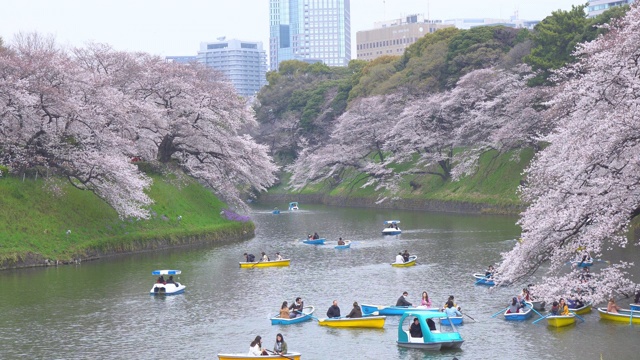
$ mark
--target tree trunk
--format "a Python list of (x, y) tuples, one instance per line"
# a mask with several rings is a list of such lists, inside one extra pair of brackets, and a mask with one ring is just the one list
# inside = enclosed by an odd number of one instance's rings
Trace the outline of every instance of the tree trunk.
[(157, 160), (163, 163), (168, 163), (170, 160), (172, 155), (175, 151), (174, 144), (173, 145), (174, 136), (170, 135), (165, 135), (160, 144), (158, 148)]

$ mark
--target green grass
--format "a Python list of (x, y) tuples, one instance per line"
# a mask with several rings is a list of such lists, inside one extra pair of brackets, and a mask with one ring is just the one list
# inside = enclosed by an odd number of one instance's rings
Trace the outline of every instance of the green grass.
[[(67, 260), (77, 255), (93, 251), (126, 251), (152, 246), (156, 240), (177, 243), (188, 237), (212, 236), (217, 237), (233, 236), (239, 232), (253, 229), (253, 224), (230, 221), (220, 215), (220, 211), (227, 206), (206, 189), (194, 181), (184, 179), (179, 186), (178, 181), (156, 175), (151, 175), (155, 183), (147, 193), (156, 202), (150, 207), (155, 216), (148, 220), (120, 219), (114, 210), (91, 192), (78, 190), (62, 180), (58, 181), (64, 192), (60, 197), (45, 189), (43, 180), (0, 177), (0, 260), (13, 260), (30, 253), (41, 255), (45, 258)], [(182, 216), (181, 221), (176, 218)]]

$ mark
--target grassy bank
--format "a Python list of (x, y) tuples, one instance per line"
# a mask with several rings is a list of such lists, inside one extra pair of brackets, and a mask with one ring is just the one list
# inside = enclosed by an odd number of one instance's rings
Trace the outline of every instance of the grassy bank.
[(521, 204), (517, 194), (517, 189), (522, 179), (522, 173), (533, 157), (533, 151), (529, 149), (516, 153), (499, 154), (492, 152), (485, 153), (480, 159), (477, 172), (458, 181), (443, 181), (440, 177), (433, 175), (416, 175), (402, 179), (399, 192), (393, 194), (389, 193), (377, 193), (373, 187), (360, 188), (367, 180), (363, 174), (357, 173), (347, 173), (339, 183), (325, 182), (321, 184), (313, 184), (298, 192), (291, 192), (285, 187), (288, 179), (286, 174), (282, 180), (282, 184), (269, 190), (267, 195), (289, 195), (293, 199), (298, 195), (323, 195), (324, 199), (343, 198), (348, 200), (365, 199), (377, 200), (380, 195), (391, 198), (395, 197), (416, 202), (422, 201), (476, 204), (488, 204), (498, 208), (512, 209), (518, 208)]
[(153, 216), (148, 220), (120, 219), (115, 211), (91, 192), (78, 190), (61, 179), (57, 184), (63, 191), (59, 196), (45, 189), (45, 182), (41, 180), (6, 177), (0, 178), (0, 263), (9, 265), (31, 257), (65, 261), (76, 257), (151, 249), (157, 247), (235, 237), (240, 234), (253, 232), (253, 224), (228, 220), (219, 214), (226, 206), (209, 191), (194, 181), (187, 179), (170, 179), (157, 175), (151, 175), (155, 182), (148, 193), (155, 202), (151, 207)]

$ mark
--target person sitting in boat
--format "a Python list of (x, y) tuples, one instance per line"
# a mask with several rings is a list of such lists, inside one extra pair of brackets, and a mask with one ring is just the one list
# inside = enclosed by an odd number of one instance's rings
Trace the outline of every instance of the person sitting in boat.
[(281, 304), (280, 314), (280, 318), (283, 319), (290, 319), (290, 317), (288, 305), (287, 301), (284, 301), (282, 305)]
[(583, 307), (584, 305), (583, 301), (580, 300), (582, 299), (578, 299), (576, 295), (572, 295), (568, 300), (567, 298), (567, 304), (569, 309), (575, 309)]
[(396, 255), (395, 263), (404, 263), (405, 261), (403, 255), (402, 257), (402, 252), (399, 252), (397, 256)]
[(345, 245), (345, 244), (344, 240), (340, 237), (338, 241), (338, 245)]
[(283, 258), (279, 252), (276, 252), (276, 261), (282, 261), (283, 259)]
[(172, 275), (171, 275), (167, 281), (167, 283), (174, 283), (175, 285), (175, 282)]
[(256, 337), (250, 344), (249, 355), (257, 356), (268, 355), (267, 351), (266, 350), (262, 348), (261, 337), (262, 336), (256, 336)]
[(559, 314), (563, 316), (569, 315), (569, 309), (567, 304), (566, 303), (564, 298), (560, 298), (559, 305)]
[(308, 236), (308, 240), (314, 239), (313, 238), (313, 234), (312, 236), (309, 232)]
[(166, 284), (165, 280), (162, 274), (158, 279), (157, 282), (158, 283)]
[(495, 270), (493, 266), (494, 265), (489, 265), (485, 273), (485, 277), (487, 278), (491, 278), (492, 277)]
[(320, 239), (320, 237), (317, 232), (314, 232), (313, 239), (315, 239), (313, 240)]
[(607, 312), (617, 314), (620, 309), (621, 311), (621, 309), (616, 303), (614, 297), (610, 298), (607, 307)]
[(634, 302), (636, 304), (640, 304), (640, 290), (638, 290), (635, 295)]
[(283, 338), (283, 335), (279, 332), (276, 337), (276, 341), (275, 343), (273, 352), (278, 355), (283, 355), (287, 353), (287, 345)]
[(425, 306), (429, 308), (432, 307), (432, 303), (426, 291), (423, 291), (421, 297), (421, 306)]
[(337, 318), (341, 317), (340, 312), (340, 307), (339, 309), (337, 300), (334, 300), (332, 305), (328, 310), (326, 314), (328, 318)]
[(404, 262), (408, 262), (409, 261), (410, 255), (406, 249), (405, 249), (402, 255), (404, 260)]
[(345, 317), (350, 318), (361, 318), (362, 316), (362, 312), (360, 307), (358, 303), (356, 302), (353, 303), (353, 308), (350, 313)]
[(411, 325), (409, 330), (411, 337), (416, 338), (422, 338), (423, 336), (420, 324), (418, 318), (414, 318), (413, 322)]
[(522, 290), (521, 297), (524, 301), (530, 301), (532, 300), (528, 289), (527, 288), (523, 288)]
[(560, 310), (558, 301), (554, 301), (552, 304), (551, 310), (550, 311), (551, 315), (556, 316), (558, 315)]
[(406, 291), (404, 291), (402, 295), (399, 297), (397, 301), (396, 306), (401, 306), (410, 307), (413, 305), (405, 298), (408, 296), (408, 292)]
[(245, 256), (246, 262), (255, 262), (255, 256), (253, 254), (249, 254), (245, 252), (243, 255)]
[(447, 302), (447, 306), (445, 307), (444, 311), (449, 317), (462, 316), (462, 314), (459, 310), (454, 307), (454, 304), (451, 300)]
[(582, 256), (581, 262), (580, 260), (580, 265), (585, 262), (591, 262), (592, 259), (591, 258), (588, 252), (586, 253)]
[(512, 300), (511, 304), (508, 308), (507, 313), (516, 313), (520, 312), (520, 308), (521, 308), (520, 304), (517, 298), (518, 297), (513, 297)]
[(303, 312), (303, 308), (304, 306), (301, 297), (296, 297), (295, 302), (291, 304), (289, 308), (292, 312), (290, 318), (294, 318)]
[(453, 295), (450, 295), (448, 298), (447, 302), (445, 302), (441, 310), (443, 311), (447, 308), (448, 304), (449, 301), (453, 302), (455, 308), (459, 311), (461, 311), (461, 307), (456, 304)]
[(433, 319), (429, 318), (426, 321), (426, 322), (428, 326), (430, 331), (434, 331), (437, 330), (436, 325)]
[(263, 252), (261, 253), (262, 257), (262, 260), (260, 261), (264, 261), (266, 262), (270, 261), (268, 256), (267, 256), (265, 252)]

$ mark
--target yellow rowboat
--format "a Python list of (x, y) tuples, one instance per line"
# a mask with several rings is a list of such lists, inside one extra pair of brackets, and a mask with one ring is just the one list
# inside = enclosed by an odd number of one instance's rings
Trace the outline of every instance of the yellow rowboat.
[(258, 356), (243, 354), (219, 354), (217, 355), (220, 360), (245, 359), (283, 359), (287, 358), (289, 359), (300, 360), (302, 354), (295, 352), (287, 352), (284, 356), (271, 354), (267, 355)]
[(265, 267), (279, 267), (290, 266), (290, 259), (285, 259), (281, 260), (266, 261), (252, 262), (240, 262), (240, 268), (244, 268)]
[(383, 328), (385, 322), (386, 316), (368, 316), (360, 318), (330, 318), (318, 319), (318, 324), (322, 326), (336, 327), (353, 328)]
[(575, 314), (571, 314), (567, 315), (563, 315), (547, 316), (547, 321), (549, 326), (556, 327), (562, 327), (571, 325), (575, 323), (576, 322), (576, 318)]
[(583, 306), (579, 308), (573, 309), (570, 308), (569, 310), (576, 314), (581, 315), (590, 313), (592, 310), (592, 303), (590, 302), (589, 302)]
[(618, 313), (611, 313), (606, 311), (606, 308), (597, 308), (601, 319), (610, 320), (620, 322), (630, 323), (631, 320), (635, 324), (640, 324), (640, 311), (635, 311), (624, 309), (619, 310)]
[(396, 263), (398, 262), (391, 263), (391, 266), (396, 267), (407, 267), (416, 265), (417, 256), (416, 255), (412, 255), (408, 258), (410, 259), (406, 262), (400, 263)]

